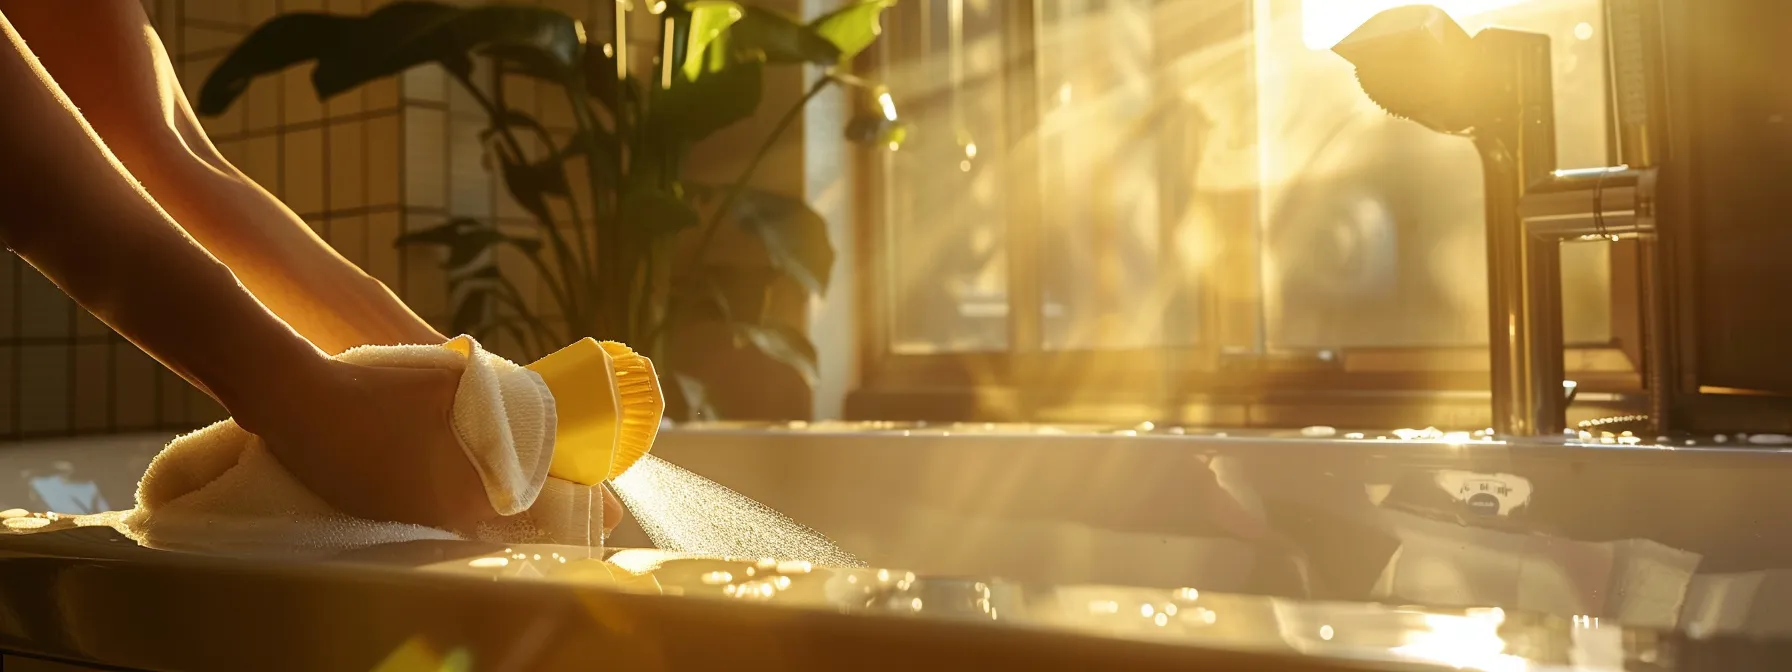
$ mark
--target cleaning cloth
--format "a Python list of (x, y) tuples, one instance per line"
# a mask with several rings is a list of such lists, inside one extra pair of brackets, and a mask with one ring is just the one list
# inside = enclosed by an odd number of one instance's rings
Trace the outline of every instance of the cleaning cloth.
[(490, 503), (501, 518), (470, 530), (446, 530), (411, 524), (355, 518), (336, 510), (287, 473), (259, 438), (228, 419), (173, 440), (151, 463), (138, 488), (136, 507), (118, 518), (117, 528), (137, 542), (150, 547), (211, 552), (287, 555), (345, 550), (413, 540), (472, 539), (502, 543), (601, 544), (602, 498), (599, 489), (548, 477), (556, 425), (554, 398), (537, 373), (483, 350), (475, 340), (463, 335), (442, 346), (363, 346), (336, 356), (340, 361), (369, 366), (455, 369), (462, 372), (451, 415), (452, 427), (484, 484)]

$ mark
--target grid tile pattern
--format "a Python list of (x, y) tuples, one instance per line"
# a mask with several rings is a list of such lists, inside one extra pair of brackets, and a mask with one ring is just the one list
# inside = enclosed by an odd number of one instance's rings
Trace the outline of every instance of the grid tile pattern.
[[(433, 65), (374, 83), (326, 102), (318, 102), (305, 67), (257, 80), (229, 112), (203, 122), (214, 143), (229, 161), (292, 208), (342, 255), (388, 285), (422, 316), (445, 329), (449, 308), (440, 250), (392, 246), (402, 232), (435, 225), (454, 215), (497, 220), (503, 227), (525, 232), (534, 226), (483, 167), (478, 135), (485, 114)], [(0, 261), (0, 438), (190, 429), (224, 417), (217, 404), (78, 307), (30, 266), (7, 254)], [(262, 21), (281, 13), (296, 11), (365, 12), (379, 0), (142, 0), (190, 96), (236, 43)], [(572, 122), (559, 93), (524, 82), (507, 83), (507, 98), (512, 105), (536, 113), (559, 136), (571, 134)], [(595, 39), (609, 30), (613, 0), (554, 0), (541, 3), (585, 20)], [(501, 255), (497, 263), (521, 285), (527, 302), (542, 294), (523, 258)], [(503, 354), (517, 345), (500, 339), (487, 345)]]

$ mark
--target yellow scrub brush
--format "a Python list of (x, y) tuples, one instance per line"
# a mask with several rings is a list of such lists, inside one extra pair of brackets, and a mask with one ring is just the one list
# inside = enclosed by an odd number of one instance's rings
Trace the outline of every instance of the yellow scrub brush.
[(651, 450), (664, 410), (664, 399), (651, 361), (623, 344), (584, 338), (527, 366), (542, 377), (555, 399), (557, 422), (554, 452), (549, 470), (550, 476), (590, 486), (620, 476)]

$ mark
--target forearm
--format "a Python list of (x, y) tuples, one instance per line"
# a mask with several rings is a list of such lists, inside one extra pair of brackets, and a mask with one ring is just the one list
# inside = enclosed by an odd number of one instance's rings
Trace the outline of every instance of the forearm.
[(219, 158), (215, 167), (194, 154), (167, 152), (137, 157), (137, 161), (158, 167), (143, 185), (188, 233), (233, 270), (253, 294), (312, 342), (331, 354), (361, 345), (383, 345), (443, 342), (446, 338), (413, 313), (387, 287), (338, 254), (280, 202)]
[(273, 409), (290, 401), (289, 392), (321, 377), (329, 362), (320, 351), (272, 314), (237, 282), (231, 271), (190, 238), (139, 188), (50, 81), (4, 16), (0, 16), (0, 100), (7, 100), (8, 116), (0, 126), (0, 154), (11, 168), (0, 182), (0, 201), (8, 205), (0, 221), (0, 239), (107, 324), (182, 375), (207, 390), (250, 428)]
[(75, 3), (0, 0), (0, 11), (4, 11), (104, 143), (184, 230), (227, 266), (262, 303), (320, 348), (334, 354), (358, 345), (440, 342), (446, 340), (380, 283), (343, 258), (282, 203), (228, 163), (212, 145), (187, 104), (171, 64), (136, 0), (91, 0)]

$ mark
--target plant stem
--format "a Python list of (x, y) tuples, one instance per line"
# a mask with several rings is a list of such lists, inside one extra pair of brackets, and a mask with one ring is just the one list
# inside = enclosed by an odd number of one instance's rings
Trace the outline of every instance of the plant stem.
[[(832, 75), (825, 74), (807, 90), (804, 96), (787, 110), (770, 133), (760, 145), (739, 177), (728, 187), (720, 204), (710, 216), (692, 259), (693, 265), (701, 270), (703, 260), (723, 220), (738, 200), (758, 168), (782, 135), (795, 121), (800, 112), (823, 90), (835, 81)], [(677, 292), (669, 292), (667, 308), (659, 323), (655, 325), (648, 339), (657, 339), (670, 330), (676, 314)]]
[[(594, 295), (607, 297), (594, 311), (601, 314), (613, 310), (618, 294), (624, 307), (620, 315), (606, 316), (616, 322), (609, 327), (619, 333), (605, 333), (606, 337), (626, 340), (629, 335), (627, 320), (628, 296), (632, 288), (619, 273), (618, 267), (624, 266), (629, 252), (622, 237), (619, 207), (616, 216), (609, 218), (609, 227), (601, 226), (603, 217), (594, 211), (593, 223), (595, 246), (586, 281), (593, 284)], [(588, 137), (595, 138), (595, 121), (592, 117), (589, 102), (583, 90), (570, 83), (566, 89), (574, 118), (579, 127)], [(595, 208), (603, 189), (599, 181), (598, 152), (588, 150), (585, 155), (587, 186)], [(612, 183), (620, 184), (623, 175), (619, 170)], [(608, 282), (599, 282), (603, 274), (608, 276)], [(620, 137), (618, 138), (618, 155), (622, 151)], [(600, 258), (605, 262), (603, 268), (598, 265)]]
[(761, 144), (742, 173), (728, 188), (720, 204), (710, 217), (692, 260), (700, 264), (722, 221), (745, 190), (748, 182), (784, 132), (793, 124), (799, 114), (813, 98), (834, 81), (832, 77), (825, 75), (810, 87), (803, 97), (785, 112), (771, 132)]
[[(569, 105), (579, 129), (591, 144), (595, 144), (595, 131), (587, 121), (588, 105), (585, 100), (582, 84), (569, 83), (562, 87), (566, 92)], [(575, 197), (569, 193), (568, 198), (572, 216), (574, 220), (573, 224), (579, 245), (579, 250), (588, 271), (595, 272), (598, 252), (593, 248), (591, 237), (585, 232), (585, 223), (579, 213)], [(589, 176), (590, 158), (595, 152), (595, 148), (587, 148), (587, 172)], [(596, 192), (594, 179), (588, 179), (592, 187), (591, 192), (595, 205)], [(592, 226), (596, 226), (595, 217)]]
[[(502, 123), (502, 110), (479, 90), (465, 74), (455, 73), (456, 79), (477, 103), (488, 113), (501, 137), (511, 150), (516, 160), (524, 165), (527, 159), (518, 140), (507, 124)], [(568, 268), (577, 269), (577, 264), (566, 251), (568, 245), (548, 213), (535, 213), (550, 237), (550, 242), (561, 261), (563, 276)], [(563, 311), (571, 321), (578, 315), (578, 296), (574, 283), (567, 282), (565, 295), (558, 291), (554, 293), (561, 301)], [(546, 275), (546, 268), (538, 264), (538, 270)]]
[[(497, 279), (505, 291), (496, 293), (501, 299), (505, 300), (524, 322), (528, 324), (536, 337), (534, 344), (520, 344), (538, 348), (540, 353), (544, 355), (552, 349), (559, 340), (549, 327), (529, 311), (517, 288), (512, 281), (500, 275)], [(542, 345), (545, 339), (546, 345)]]

